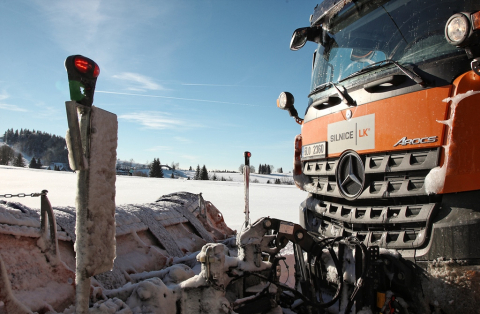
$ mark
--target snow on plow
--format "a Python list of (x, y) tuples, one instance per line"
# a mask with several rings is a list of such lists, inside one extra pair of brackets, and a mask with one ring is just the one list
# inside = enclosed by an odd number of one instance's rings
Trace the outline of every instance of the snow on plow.
[[(141, 313), (145, 307), (151, 307), (153, 313), (175, 313), (177, 301), (181, 299), (181, 293), (178, 284), (200, 272), (200, 267), (195, 258), (205, 244), (224, 241), (229, 246), (236, 242), (231, 238), (235, 233), (227, 227), (220, 212), (209, 202), (204, 201), (201, 195), (183, 192), (163, 196), (154, 203), (117, 206), (115, 214), (116, 226), (116, 256), (112, 270), (93, 276), (90, 289), (90, 311), (110, 313), (122, 310), (126, 313)], [(74, 245), (76, 241), (75, 228), (76, 213), (73, 207), (53, 207), (55, 230), (46, 233), (43, 227), (48, 217), (39, 210), (29, 208), (19, 203), (8, 203), (3, 200), (0, 204), (0, 301), (0, 312), (13, 313), (46, 312), (50, 311), (61, 312), (69, 309), (75, 302), (75, 258)], [(45, 191), (41, 198), (46, 199)]]
[[(478, 302), (479, 275), (477, 270), (448, 261), (439, 260), (428, 268), (427, 273), (416, 268), (417, 276), (406, 269), (399, 254), (389, 250), (372, 251), (353, 239), (336, 238), (338, 246), (329, 246), (327, 241), (318, 241), (298, 225), (271, 218), (262, 218), (249, 225), (237, 235), (226, 225), (220, 212), (200, 195), (183, 192), (163, 196), (154, 203), (121, 205), (116, 207), (115, 215), (116, 227), (116, 256), (112, 270), (92, 276), (88, 297), (88, 313), (182, 313), (306, 313), (310, 310), (318, 310), (322, 313), (346, 313), (353, 302), (366, 302), (379, 279), (390, 277), (390, 287), (398, 282), (401, 274), (410, 278), (409, 290), (415, 291), (415, 300), (397, 297), (395, 303), (390, 300), (393, 295), (387, 282), (381, 299), (376, 295), (378, 310), (398, 307), (401, 313), (454, 313), (456, 308), (467, 309), (466, 313), (475, 313)], [(31, 209), (19, 203), (0, 201), (0, 313), (78, 313), (75, 303), (75, 223), (76, 215), (73, 207), (55, 207), (50, 211), (44, 208), (49, 205), (45, 190), (41, 195), (43, 210)], [(284, 284), (278, 269), (284, 258), (279, 252), (289, 241), (294, 242), (297, 254), (302, 250), (310, 252), (322, 260), (325, 266), (326, 278), (337, 291), (320, 290), (324, 303), (308, 295), (308, 283), (303, 282), (302, 290), (292, 288)], [(365, 255), (359, 259), (357, 248)], [(373, 313), (368, 309), (357, 313)], [(357, 274), (359, 264), (363, 270)], [(363, 294), (363, 300), (355, 297)]]

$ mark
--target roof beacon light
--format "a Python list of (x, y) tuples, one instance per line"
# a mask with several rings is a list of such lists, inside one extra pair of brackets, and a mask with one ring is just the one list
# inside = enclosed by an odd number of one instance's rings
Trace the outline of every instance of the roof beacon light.
[(69, 83), (71, 100), (78, 102), (80, 104), (87, 106), (92, 106), (96, 81), (100, 73), (100, 68), (94, 61), (86, 57), (79, 55), (68, 56), (65, 62), (65, 66), (67, 71)]

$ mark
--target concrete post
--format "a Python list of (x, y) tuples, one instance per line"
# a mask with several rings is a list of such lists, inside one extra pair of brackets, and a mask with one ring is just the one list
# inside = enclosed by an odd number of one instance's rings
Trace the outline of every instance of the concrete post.
[(116, 115), (96, 107), (85, 106), (69, 100), (66, 105), (69, 128), (67, 132), (67, 145), (69, 152), (70, 167), (77, 172), (76, 223), (76, 240), (75, 244), (76, 260), (76, 314), (88, 314), (90, 290), (90, 277), (112, 269), (115, 256), (115, 197), (117, 130), (118, 126)]

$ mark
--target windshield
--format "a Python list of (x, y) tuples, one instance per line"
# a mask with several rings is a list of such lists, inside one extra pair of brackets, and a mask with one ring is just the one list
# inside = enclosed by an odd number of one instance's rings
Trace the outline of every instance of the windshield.
[(443, 35), (446, 22), (452, 14), (473, 9), (473, 1), (419, 0), (396, 0), (388, 1), (357, 1), (348, 5), (334, 17), (324, 26), (328, 31), (328, 37), (325, 46), (319, 45), (314, 55), (314, 68), (312, 74), (312, 81), (311, 90), (330, 82), (336, 83), (352, 74), (374, 63), (388, 59), (394, 60), (402, 64), (416, 64), (437, 57), (463, 51), (448, 43)]

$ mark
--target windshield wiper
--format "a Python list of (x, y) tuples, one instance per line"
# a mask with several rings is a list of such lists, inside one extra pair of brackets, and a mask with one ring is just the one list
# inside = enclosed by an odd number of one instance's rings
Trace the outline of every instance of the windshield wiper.
[(378, 68), (389, 64), (393, 64), (398, 68), (407, 76), (411, 79), (417, 84), (421, 85), (422, 87), (426, 87), (426, 84), (420, 76), (412, 70), (410, 70), (401, 65), (397, 62), (393, 60), (387, 59), (389, 60), (383, 60), (369, 65), (356, 72), (355, 72), (340, 80), (339, 82), (341, 82), (352, 77), (357, 76), (364, 73), (372, 71)]
[(344, 86), (343, 88), (345, 92), (340, 91), (340, 90), (332, 81), (331, 84), (334, 87), (342, 101), (346, 104), (350, 106), (356, 106), (356, 102), (349, 96)]
[(320, 85), (319, 85), (310, 92), (307, 97), (309, 97), (317, 93), (326, 89), (333, 83), (331, 82), (327, 82)]
[(356, 106), (356, 102), (349, 96), (345, 88), (343, 86), (344, 91), (343, 92), (332, 82), (328, 82), (320, 85), (315, 88), (308, 96), (309, 97), (314, 94), (322, 90), (326, 90), (328, 86), (332, 86), (336, 91), (338, 95), (340, 100), (349, 106)]

